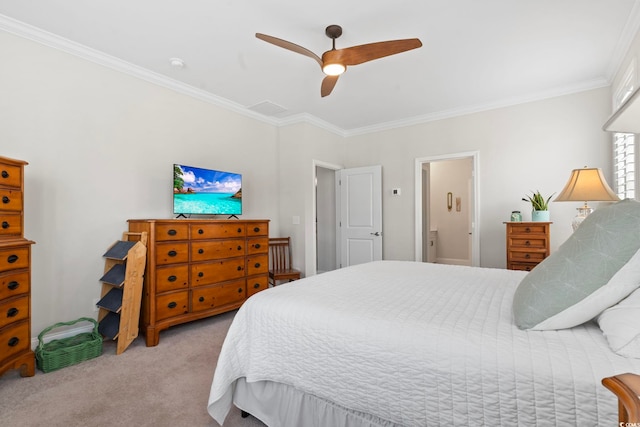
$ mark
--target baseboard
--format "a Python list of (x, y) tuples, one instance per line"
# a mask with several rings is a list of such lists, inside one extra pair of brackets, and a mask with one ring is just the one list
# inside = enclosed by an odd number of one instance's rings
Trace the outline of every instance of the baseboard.
[(438, 257), (436, 263), (440, 264), (461, 265), (467, 266), (471, 266), (471, 260), (465, 259), (460, 259), (442, 258)]

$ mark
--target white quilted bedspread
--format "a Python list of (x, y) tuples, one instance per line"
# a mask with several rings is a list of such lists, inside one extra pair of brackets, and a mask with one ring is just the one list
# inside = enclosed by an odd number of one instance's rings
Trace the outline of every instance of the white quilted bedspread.
[(266, 380), (287, 384), (350, 409), (372, 414), (384, 420), (404, 426), (617, 426), (617, 399), (599, 383), (603, 377), (625, 372), (640, 372), (640, 360), (620, 357), (611, 351), (597, 325), (590, 323), (569, 330), (523, 332), (513, 325), (511, 308), (512, 296), (525, 272), (397, 261), (380, 261), (325, 273), (261, 292), (250, 298), (238, 312), (229, 330), (216, 367), (208, 407), (209, 413), (221, 424), (231, 406), (232, 383), (239, 377), (246, 377), (248, 382)]

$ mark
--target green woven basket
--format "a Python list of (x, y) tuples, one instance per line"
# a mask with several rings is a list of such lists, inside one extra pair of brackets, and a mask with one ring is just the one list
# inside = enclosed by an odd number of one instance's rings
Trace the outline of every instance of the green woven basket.
[[(36, 359), (37, 367), (45, 373), (57, 370), (101, 355), (103, 339), (98, 330), (98, 322), (91, 318), (84, 317), (73, 321), (57, 323), (44, 329), (38, 336), (39, 345), (36, 349)], [(61, 339), (53, 340), (45, 344), (43, 340), (44, 335), (51, 331), (52, 329), (63, 326), (70, 326), (82, 321), (92, 322), (95, 325), (92, 331)]]

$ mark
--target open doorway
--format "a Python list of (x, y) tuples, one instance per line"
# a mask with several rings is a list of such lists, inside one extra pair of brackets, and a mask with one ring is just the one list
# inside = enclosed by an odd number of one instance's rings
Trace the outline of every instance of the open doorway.
[(337, 256), (336, 251), (336, 196), (335, 169), (316, 165), (315, 170), (316, 189), (315, 194), (315, 219), (316, 261), (316, 271), (318, 274), (336, 269)]
[(416, 261), (479, 266), (478, 194), (477, 183), (478, 152), (471, 152), (416, 159), (415, 177), (416, 219), (415, 247)]

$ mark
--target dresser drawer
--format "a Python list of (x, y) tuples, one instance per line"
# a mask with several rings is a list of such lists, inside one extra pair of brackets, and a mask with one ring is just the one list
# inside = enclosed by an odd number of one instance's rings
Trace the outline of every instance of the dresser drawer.
[(202, 311), (240, 302), (246, 298), (245, 279), (213, 286), (199, 287), (192, 290), (192, 312)]
[(189, 268), (187, 264), (183, 264), (179, 265), (173, 265), (156, 268), (156, 293), (161, 293), (174, 290), (187, 289), (189, 282)]
[(155, 235), (156, 241), (168, 241), (183, 240), (187, 240), (189, 231), (188, 224), (165, 224), (159, 223), (161, 224), (156, 224), (155, 231)]
[(30, 276), (28, 271), (22, 271), (18, 272), (13, 272), (2, 274), (0, 274), (0, 300), (23, 294), (28, 294), (30, 287)]
[(247, 254), (268, 253), (268, 245), (269, 241), (268, 237), (256, 237), (248, 239)]
[(0, 237), (22, 236), (23, 230), (22, 232), (21, 213), (8, 213), (0, 212)]
[(245, 276), (245, 257), (239, 257), (237, 258), (231, 258), (212, 262), (193, 264), (191, 267), (191, 282), (192, 286), (198, 286), (212, 284), (240, 278)]
[(245, 237), (245, 223), (240, 223), (236, 224), (232, 223), (225, 223), (215, 224), (210, 223), (206, 224), (191, 224), (191, 239), (203, 239), (222, 238)]
[(29, 247), (14, 247), (16, 248), (0, 249), (0, 272), (11, 270), (14, 270), (26, 268), (29, 266)]
[(4, 360), (13, 356), (30, 348), (30, 333), (28, 321), (24, 321), (17, 324), (13, 324), (0, 330), (0, 361)]
[(18, 190), (9, 190), (0, 188), (0, 210), (7, 211), (12, 211), (21, 212), (23, 208), (23, 204), (22, 197), (23, 199), (22, 191)]
[(20, 189), (23, 181), (22, 176), (22, 167), (20, 166), (10, 165), (2, 163), (0, 166), (0, 186), (9, 187), (14, 187)]
[(268, 255), (255, 255), (253, 256), (247, 257), (247, 275), (250, 276), (260, 274), (268, 273)]
[(29, 318), (29, 295), (22, 297), (0, 301), (0, 329), (12, 323)]
[(175, 292), (168, 294), (160, 295), (156, 297), (156, 319), (160, 320), (181, 315), (189, 312), (189, 293), (186, 289), (185, 291)]
[(509, 269), (514, 270), (526, 271), (530, 271), (538, 264), (534, 263), (512, 263), (509, 265)]
[(548, 223), (542, 223), (538, 224), (532, 223), (528, 223), (524, 224), (520, 223), (508, 223), (507, 226), (507, 234), (514, 235), (528, 235), (537, 234), (538, 236), (542, 236), (546, 235), (548, 227)]
[(247, 298), (254, 294), (260, 291), (264, 290), (268, 288), (268, 274), (263, 276), (252, 277), (247, 280)]
[(508, 243), (510, 247), (515, 248), (521, 248), (525, 249), (528, 248), (545, 249), (547, 246), (547, 241), (545, 237), (535, 236), (533, 235), (529, 237), (510, 237)]
[(509, 253), (509, 260), (512, 262), (529, 262), (538, 263), (545, 259), (546, 255), (545, 252), (521, 251), (510, 250)]
[(196, 241), (191, 243), (191, 261), (194, 262), (235, 257), (245, 255), (245, 245), (246, 243), (244, 239), (230, 239), (226, 240)]
[(268, 223), (266, 222), (259, 222), (257, 223), (248, 223), (247, 226), (247, 236), (268, 236)]
[(160, 243), (156, 245), (156, 264), (159, 265), (185, 263), (189, 261), (189, 244), (186, 242), (174, 243), (176, 242), (170, 242), (168, 243)]

